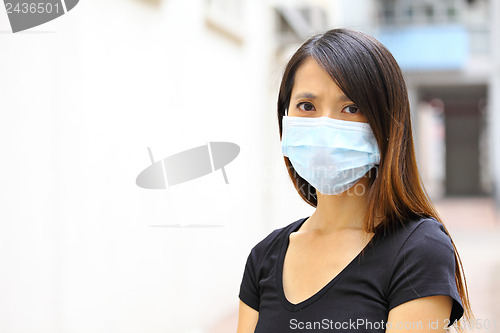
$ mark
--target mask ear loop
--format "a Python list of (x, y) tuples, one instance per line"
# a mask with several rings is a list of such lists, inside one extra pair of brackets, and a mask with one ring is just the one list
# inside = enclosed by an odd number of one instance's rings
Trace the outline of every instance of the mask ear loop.
[(288, 116), (288, 110), (286, 107), (285, 112), (285, 116)]

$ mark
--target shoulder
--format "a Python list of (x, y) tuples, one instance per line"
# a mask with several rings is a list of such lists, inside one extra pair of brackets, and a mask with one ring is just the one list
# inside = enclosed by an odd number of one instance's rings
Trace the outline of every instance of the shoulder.
[(255, 259), (260, 259), (266, 256), (271, 251), (279, 249), (279, 246), (288, 234), (300, 223), (307, 218), (302, 218), (283, 227), (275, 229), (266, 236), (255, 245), (251, 250), (251, 256)]
[(416, 225), (413, 230), (413, 234), (420, 235), (434, 235), (435, 237), (439, 237), (445, 239), (450, 239), (442, 223), (438, 221), (434, 218), (430, 217), (431, 218), (424, 218), (417, 220)]
[(430, 252), (434, 254), (440, 251), (444, 250), (449, 254), (454, 253), (452, 241), (443, 224), (433, 218), (424, 218), (415, 223), (404, 243), (403, 248), (416, 248), (423, 252)]
[[(393, 244), (397, 244), (394, 254), (390, 272), (392, 277), (393, 282), (403, 279), (401, 281), (418, 280), (427, 284), (436, 283), (440, 283), (447, 284), (454, 280), (455, 272), (455, 258), (454, 247), (451, 239), (442, 223), (433, 218), (424, 218), (417, 221), (412, 221), (398, 231), (400, 234), (397, 239)], [(432, 276), (434, 278), (433, 282), (429, 280)]]
[(420, 272), (421, 276), (440, 275), (444, 277), (454, 275), (455, 267), (455, 256), (453, 243), (443, 224), (434, 218), (419, 218), (406, 221), (401, 223), (385, 236), (385, 245), (381, 247), (383, 255), (388, 259), (387, 264), (389, 279), (393, 281), (398, 278), (406, 278), (410, 270)]
[(393, 252), (391, 268), (388, 272), (387, 288), (390, 309), (408, 301), (418, 298), (437, 295), (449, 295), (453, 300), (452, 313), (450, 318), (452, 322), (463, 314), (463, 308), (455, 279), (456, 262), (453, 243), (443, 224), (433, 218), (421, 218), (401, 225), (393, 235), (392, 248)]
[(438, 248), (441, 250), (446, 249), (448, 253), (453, 253), (453, 245), (451, 239), (442, 223), (431, 217), (408, 220), (400, 224), (392, 234), (391, 237), (395, 252), (399, 253), (409, 249), (418, 250), (424, 253), (427, 252), (435, 253)]

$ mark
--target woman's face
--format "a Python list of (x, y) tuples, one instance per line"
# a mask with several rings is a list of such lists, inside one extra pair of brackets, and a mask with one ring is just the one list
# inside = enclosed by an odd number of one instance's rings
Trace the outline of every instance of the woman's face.
[(368, 122), (365, 116), (352, 101), (348, 99), (323, 68), (314, 61), (313, 57), (308, 57), (299, 67), (296, 72), (294, 85), (292, 89), (290, 101), (288, 108), (288, 116), (309, 117), (319, 117), (324, 116), (341, 120), (361, 122)]

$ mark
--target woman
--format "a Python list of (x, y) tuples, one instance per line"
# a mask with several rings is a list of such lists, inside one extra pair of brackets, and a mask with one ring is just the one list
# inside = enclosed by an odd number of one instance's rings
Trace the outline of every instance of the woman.
[(342, 29), (334, 29), (308, 39), (293, 55), (284, 72), (278, 99), (278, 121), (285, 163), (296, 190), (304, 200), (317, 209), (310, 217), (300, 219), (271, 233), (253, 248), (248, 256), (240, 289), (238, 333), (307, 331), (312, 332), (340, 331), (347, 332), (444, 332), (446, 327), (463, 328), (456, 321), (463, 316), (468, 319), (472, 317), (463, 270), (455, 246), (421, 184), (414, 153), (408, 96), (401, 70), (388, 50), (374, 38), (358, 32)]

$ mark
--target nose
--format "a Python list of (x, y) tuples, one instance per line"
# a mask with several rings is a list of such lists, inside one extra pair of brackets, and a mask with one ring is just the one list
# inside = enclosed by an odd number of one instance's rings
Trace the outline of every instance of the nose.
[(334, 112), (333, 108), (322, 108), (319, 113), (318, 111), (316, 114), (317, 117), (323, 117), (336, 118), (335, 112)]

